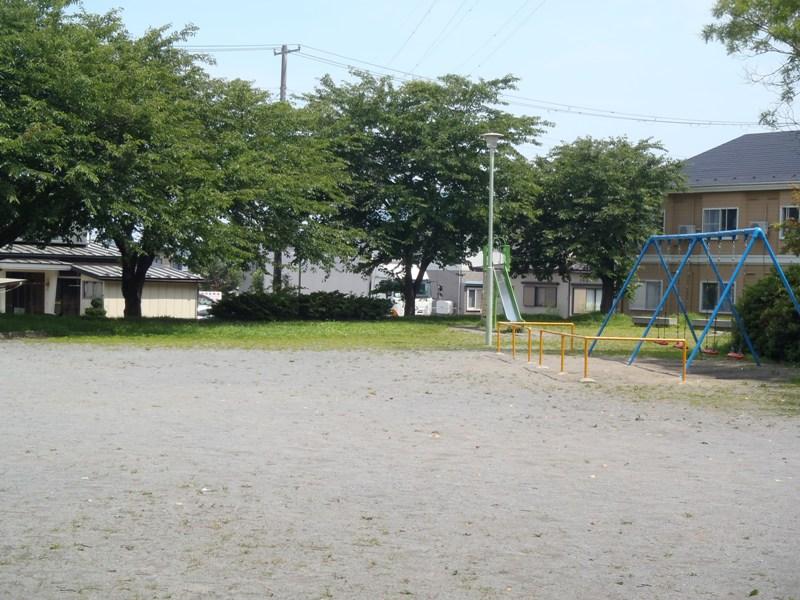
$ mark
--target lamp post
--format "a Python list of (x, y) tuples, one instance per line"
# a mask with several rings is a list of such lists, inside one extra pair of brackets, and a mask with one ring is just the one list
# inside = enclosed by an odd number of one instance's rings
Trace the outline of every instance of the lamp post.
[(490, 346), (492, 342), (492, 329), (494, 322), (494, 285), (493, 262), (493, 248), (494, 244), (493, 231), (494, 178), (494, 157), (498, 142), (503, 136), (498, 133), (486, 133), (481, 135), (485, 142), (489, 151), (489, 199), (488, 222), (488, 236), (487, 247), (488, 257), (484, 256), (484, 265), (488, 266), (484, 278), (484, 288), (486, 292), (486, 302), (485, 343)]

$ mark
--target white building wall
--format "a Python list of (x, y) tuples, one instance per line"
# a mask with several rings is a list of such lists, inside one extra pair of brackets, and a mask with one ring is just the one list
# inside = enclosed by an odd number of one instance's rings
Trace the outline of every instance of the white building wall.
[[(121, 282), (109, 281), (104, 281), (103, 286), (103, 294), (104, 308), (106, 311), (106, 316), (110, 318), (120, 318), (124, 316), (124, 301), (121, 289)], [(97, 281), (91, 278), (82, 277), (81, 283), (82, 287), (81, 294), (81, 315), (91, 304), (91, 298), (83, 298), (83, 281)]]
[[(142, 317), (165, 317), (189, 319), (195, 319), (197, 315), (197, 304), (198, 284), (192, 283), (164, 283), (148, 282), (144, 285), (142, 297)], [(104, 307), (109, 318), (120, 318), (124, 316), (124, 299), (121, 288), (121, 282), (107, 281), (103, 285)], [(90, 305), (90, 299), (81, 299), (81, 313)]]

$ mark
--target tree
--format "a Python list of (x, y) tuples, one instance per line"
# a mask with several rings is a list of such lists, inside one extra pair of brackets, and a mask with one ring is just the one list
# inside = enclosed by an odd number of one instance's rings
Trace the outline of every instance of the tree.
[[(402, 265), (406, 316), (414, 315), (414, 297), (430, 264), (446, 265), (461, 262), (485, 242), (488, 171), (485, 146), (479, 135), (491, 130), (505, 134), (507, 142), (498, 149), (497, 168), (504, 179), (498, 182), (498, 204), (512, 200), (518, 189), (508, 174), (521, 172), (510, 165), (526, 162), (513, 145), (534, 142), (543, 124), (537, 117), (515, 116), (496, 108), (500, 103), (500, 94), (514, 87), (515, 79), (509, 76), (494, 80), (473, 82), (451, 74), (434, 81), (416, 80), (397, 86), (388, 78), (375, 78), (366, 73), (354, 72), (359, 81), (337, 85), (326, 75), (315, 92), (307, 97), (310, 106), (321, 114), (338, 156), (348, 165), (352, 182), (345, 187), (353, 203), (342, 212), (350, 225), (364, 233), (357, 238), (360, 271), (369, 272), (378, 265), (397, 261)], [(420, 268), (416, 277), (412, 276), (412, 266)]]
[(517, 221), (511, 234), (514, 272), (533, 272), (539, 279), (548, 280), (556, 274), (566, 279), (574, 267), (581, 265), (603, 283), (601, 311), (607, 311), (646, 239), (658, 230), (661, 223), (663, 202), (667, 193), (679, 189), (682, 179), (680, 164), (662, 155), (663, 147), (646, 139), (633, 144), (624, 138), (604, 140), (581, 138), (572, 143), (556, 147), (545, 157), (536, 161), (537, 178), (541, 191), (524, 215)]
[(69, 235), (86, 222), (85, 191), (99, 178), (91, 157), (95, 143), (90, 112), (98, 99), (90, 79), (109, 33), (105, 23), (66, 14), (73, 2), (53, 0), (5, 0), (0, 5), (0, 247), (20, 238), (44, 242), (56, 235)]
[(161, 255), (187, 262), (196, 252), (203, 252), (219, 231), (227, 199), (222, 192), (213, 160), (216, 147), (209, 125), (214, 101), (211, 83), (198, 58), (174, 46), (192, 34), (191, 29), (168, 34), (164, 28), (148, 30), (141, 38), (130, 38), (115, 14), (102, 16), (83, 15), (88, 22), (105, 22), (113, 34), (103, 48), (105, 60), (95, 68), (92, 85), (101, 96), (93, 115), (93, 134), (96, 138), (93, 158), (98, 176), (89, 196), (90, 222), (100, 240), (112, 241), (121, 252), (122, 290), (125, 301), (124, 317), (140, 317), (142, 292), (148, 270), (157, 256)]
[(724, 44), (729, 54), (751, 53), (755, 55), (776, 54), (783, 60), (782, 64), (764, 79), (777, 87), (779, 91), (779, 106), (761, 113), (761, 121), (766, 124), (776, 125), (781, 107), (789, 112), (796, 96), (796, 88), (800, 78), (800, 3), (796, 0), (717, 0), (711, 12), (718, 22), (704, 26), (703, 35), (706, 41), (716, 40)]
[[(306, 260), (322, 265), (330, 265), (335, 258), (351, 250), (349, 229), (339, 219), (340, 207), (347, 202), (341, 187), (348, 180), (345, 164), (334, 155), (326, 138), (317, 134), (319, 127), (317, 114), (309, 108), (296, 108), (285, 102), (271, 102), (267, 93), (252, 87), (249, 83), (237, 80), (224, 85), (216, 111), (215, 127), (220, 151), (219, 162), (223, 189), (230, 191), (230, 220), (235, 229), (235, 238), (240, 241), (240, 257), (251, 263), (262, 264), (266, 258), (289, 247), (294, 248), (295, 261)], [(274, 263), (272, 289), (277, 292), (282, 285), (280, 266)]]

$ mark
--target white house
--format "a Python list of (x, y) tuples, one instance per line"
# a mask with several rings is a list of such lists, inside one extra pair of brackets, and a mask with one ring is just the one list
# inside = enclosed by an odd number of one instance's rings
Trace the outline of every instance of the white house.
[[(82, 242), (78, 243), (55, 243), (41, 246), (25, 243), (16, 243), (0, 248), (0, 278), (26, 279), (25, 284), (0, 296), (0, 313), (71, 315), (82, 315), (94, 298), (102, 298), (108, 317), (122, 317), (124, 312), (124, 299), (122, 295), (120, 255), (117, 250), (96, 243)], [(142, 297), (142, 316), (149, 317), (196, 318), (199, 287), (204, 278), (190, 272), (154, 264), (148, 271)]]

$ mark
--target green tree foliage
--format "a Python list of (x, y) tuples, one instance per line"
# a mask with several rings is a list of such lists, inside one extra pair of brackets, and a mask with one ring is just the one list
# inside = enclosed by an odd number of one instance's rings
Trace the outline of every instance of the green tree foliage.
[(601, 140), (581, 138), (572, 143), (555, 147), (547, 156), (536, 161), (537, 180), (541, 190), (527, 211), (509, 225), (514, 272), (533, 272), (539, 279), (548, 280), (556, 274), (566, 279), (577, 265), (587, 268), (592, 276), (602, 281), (603, 289), (601, 310), (607, 311), (646, 239), (661, 226), (663, 202), (667, 192), (677, 189), (682, 181), (679, 163), (664, 157), (661, 146), (646, 139), (633, 144), (624, 138)]
[[(742, 296), (736, 306), (741, 315), (752, 342), (761, 355), (771, 359), (796, 363), (800, 363), (800, 319), (783, 284), (774, 269), (770, 274), (744, 289)], [(800, 294), (800, 265), (792, 265), (785, 270), (785, 274), (796, 295)], [(744, 342), (739, 331), (735, 329), (732, 341), (734, 347), (744, 347)]]
[[(796, 255), (800, 255), (800, 223), (795, 219), (791, 218), (781, 222), (773, 224), (769, 227), (782, 233), (782, 247), (785, 252), (790, 252)], [(792, 195), (795, 202), (800, 204), (800, 190), (795, 190)]]
[[(316, 134), (319, 127), (317, 114), (309, 108), (296, 108), (285, 102), (271, 102), (268, 94), (243, 81), (236, 80), (228, 83), (217, 82), (214, 129), (219, 151), (217, 161), (220, 168), (222, 189), (227, 191), (231, 202), (229, 210), (233, 239), (238, 240), (239, 257), (250, 263), (262, 264), (266, 258), (291, 246), (297, 261), (306, 260), (325, 266), (350, 249), (348, 228), (338, 219), (340, 206), (347, 202), (340, 186), (347, 181), (346, 165), (334, 155), (326, 138)], [(273, 271), (273, 290), (280, 290), (280, 267)]]
[(800, 3), (796, 0), (717, 0), (711, 12), (718, 22), (704, 26), (703, 34), (706, 41), (716, 40), (724, 44), (729, 54), (776, 55), (782, 60), (781, 66), (764, 79), (779, 89), (780, 105), (776, 108), (763, 112), (761, 116), (762, 123), (776, 124), (781, 105), (785, 108), (790, 108), (795, 99), (800, 78)]
[(796, 255), (800, 255), (800, 223), (792, 218), (782, 223), (775, 224), (774, 228), (783, 232), (784, 238), (782, 242), (784, 250), (792, 253)]
[[(338, 85), (325, 76), (315, 93), (308, 97), (309, 106), (320, 114), (338, 156), (348, 165), (352, 181), (345, 187), (353, 203), (342, 212), (354, 229), (365, 232), (356, 238), (362, 271), (370, 271), (378, 265), (396, 261), (402, 264), (406, 315), (414, 315), (414, 298), (427, 268), (432, 264), (444, 265), (460, 262), (486, 242), (488, 162), (481, 134), (492, 130), (504, 134), (508, 142), (497, 150), (497, 205), (518, 203), (526, 190), (519, 177), (530, 173), (524, 158), (514, 149), (514, 144), (533, 143), (543, 124), (538, 118), (514, 116), (499, 109), (500, 94), (514, 87), (514, 77), (475, 82), (451, 74), (434, 81), (417, 80), (396, 86), (389, 78), (376, 78), (364, 73), (355, 73), (359, 81)], [(412, 277), (413, 265), (419, 266), (419, 276)]]
[(126, 317), (141, 317), (141, 297), (147, 271), (158, 255), (180, 258), (183, 263), (196, 252), (202, 252), (217, 234), (227, 199), (221, 190), (217, 169), (213, 169), (216, 146), (208, 125), (212, 112), (211, 82), (197, 58), (175, 47), (192, 34), (191, 30), (169, 33), (164, 29), (151, 29), (140, 38), (131, 38), (115, 15), (86, 18), (104, 20), (115, 34), (104, 46), (105, 60), (96, 67), (91, 84), (103, 93), (105, 100), (95, 111), (94, 133), (98, 140), (94, 158), (98, 166), (98, 180), (90, 197), (91, 224), (101, 240), (114, 241), (122, 256), (122, 285)]
[(0, 4), (0, 247), (21, 237), (33, 241), (48, 241), (52, 236), (72, 233), (86, 218), (84, 199), (86, 189), (98, 181), (99, 173), (92, 156), (98, 142), (94, 136), (92, 111), (97, 107), (99, 98), (91, 80), (96, 65), (102, 61), (102, 45), (112, 34), (104, 21), (66, 15), (73, 2), (53, 0), (3, 0)]

